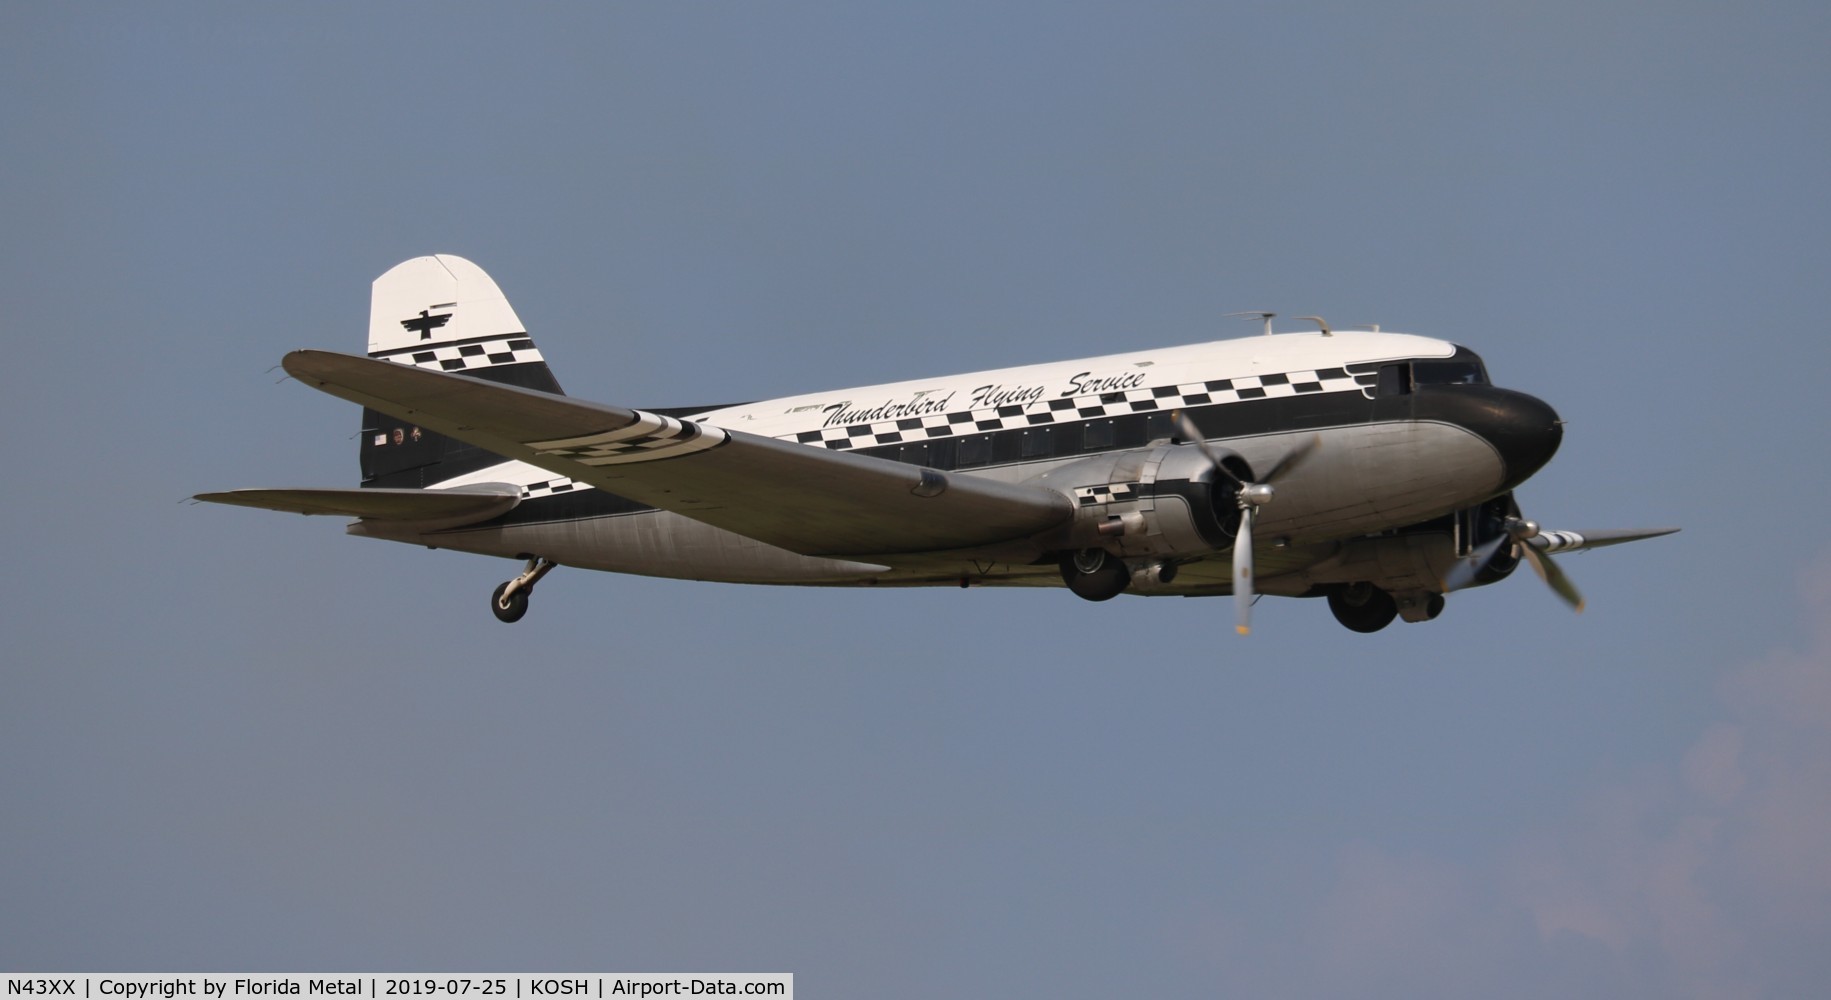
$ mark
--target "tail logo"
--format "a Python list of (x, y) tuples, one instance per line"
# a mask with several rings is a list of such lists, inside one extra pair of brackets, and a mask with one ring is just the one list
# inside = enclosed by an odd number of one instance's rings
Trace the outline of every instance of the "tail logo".
[(422, 340), (430, 339), (432, 330), (442, 327), (447, 323), (453, 314), (449, 313), (433, 315), (428, 310), (421, 310), (418, 316), (400, 321), (401, 325), (407, 330), (419, 332)]

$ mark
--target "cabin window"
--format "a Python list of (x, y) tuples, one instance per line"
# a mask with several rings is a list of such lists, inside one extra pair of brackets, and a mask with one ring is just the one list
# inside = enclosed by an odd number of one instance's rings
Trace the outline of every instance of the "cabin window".
[(1027, 458), (1048, 457), (1052, 454), (1051, 443), (1051, 429), (1047, 427), (1032, 427), (1021, 432), (1020, 445), (1020, 457)]
[(1002, 465), (1017, 461), (1020, 457), (1020, 432), (1007, 431), (990, 435), (992, 442), (992, 464)]
[(1132, 414), (1115, 420), (1115, 444), (1122, 448), (1140, 448), (1147, 443), (1145, 414)]
[(903, 445), (901, 450), (900, 459), (903, 463), (918, 465), (926, 465), (930, 464), (929, 452), (931, 448), (927, 442)]
[(1383, 397), (1409, 394), (1412, 388), (1411, 381), (1410, 365), (1403, 363), (1381, 365), (1378, 374), (1377, 395)]
[(1154, 440), (1172, 438), (1175, 434), (1175, 429), (1173, 415), (1170, 411), (1158, 411), (1148, 415), (1146, 425), (1146, 436), (1148, 440)]
[(978, 434), (960, 438), (957, 447), (957, 467), (964, 468), (983, 466), (991, 460), (992, 454), (990, 435)]
[(1114, 442), (1114, 429), (1112, 420), (1095, 420), (1087, 422), (1084, 426), (1084, 440), (1083, 449), (1089, 451), (1097, 451), (1112, 447)]

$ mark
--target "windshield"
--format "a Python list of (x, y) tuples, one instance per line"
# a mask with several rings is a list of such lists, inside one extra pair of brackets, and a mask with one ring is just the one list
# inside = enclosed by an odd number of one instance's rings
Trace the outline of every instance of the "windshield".
[(1410, 394), (1416, 386), (1439, 385), (1490, 385), (1484, 363), (1479, 356), (1465, 348), (1458, 347), (1454, 355), (1446, 359), (1419, 359), (1382, 364), (1378, 370), (1376, 395), (1389, 396)]
[(1412, 366), (1414, 382), (1418, 385), (1433, 385), (1456, 384), (1484, 385), (1489, 383), (1483, 366), (1479, 360), (1452, 359), (1447, 361), (1415, 361)]

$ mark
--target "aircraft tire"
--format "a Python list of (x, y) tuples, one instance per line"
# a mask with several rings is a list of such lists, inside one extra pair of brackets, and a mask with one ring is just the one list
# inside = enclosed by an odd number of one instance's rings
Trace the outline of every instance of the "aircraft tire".
[(521, 588), (504, 598), (504, 592), (510, 584), (505, 581), (496, 588), (491, 597), (491, 610), (499, 620), (508, 623), (518, 622), (526, 613), (529, 605), (529, 588)]
[(1060, 561), (1060, 571), (1065, 584), (1074, 594), (1088, 601), (1102, 601), (1109, 600), (1125, 590), (1131, 582), (1131, 574), (1124, 562), (1101, 549), (1087, 549), (1065, 554)]
[(1362, 633), (1376, 633), (1391, 623), (1398, 614), (1397, 604), (1390, 594), (1381, 588), (1365, 583), (1357, 583), (1330, 591), (1327, 598), (1330, 609), (1340, 623), (1351, 630)]

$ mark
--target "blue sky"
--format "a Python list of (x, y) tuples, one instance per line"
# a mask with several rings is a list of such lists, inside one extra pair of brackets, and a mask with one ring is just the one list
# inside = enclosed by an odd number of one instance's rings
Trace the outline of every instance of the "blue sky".
[[(1793, 996), (1831, 976), (1831, 545), (1823, 541), (1825, 313), (1830, 12), (1819, 5), (1614, 4), (836, 5), (63, 5), (24, 3), (0, 10), (0, 338), (9, 551), (0, 746), (0, 966), (10, 970), (786, 970), (809, 996), (1182, 994)], [(357, 411), (268, 370), (293, 347), (360, 350), (374, 275), (430, 251), (467, 255), (496, 277), (571, 394), (636, 405), (697, 405), (1254, 333), (1224, 312), (1262, 308), (1440, 336), (1480, 351), (1498, 382), (1546, 398), (1570, 421), (1562, 452), (1518, 494), (1528, 514), (1556, 528), (1683, 525), (1681, 536), (1564, 560), (1591, 603), (1575, 618), (1526, 575), (1454, 598), (1439, 621), (1354, 636), (1313, 602), (1261, 601), (1249, 640), (1230, 635), (1228, 602), (1125, 599), (1090, 607), (1061, 592), (825, 593), (555, 573), (526, 622), (504, 628), (484, 608), (507, 563), (344, 538), (336, 522), (181, 504), (202, 489), (355, 483)]]

